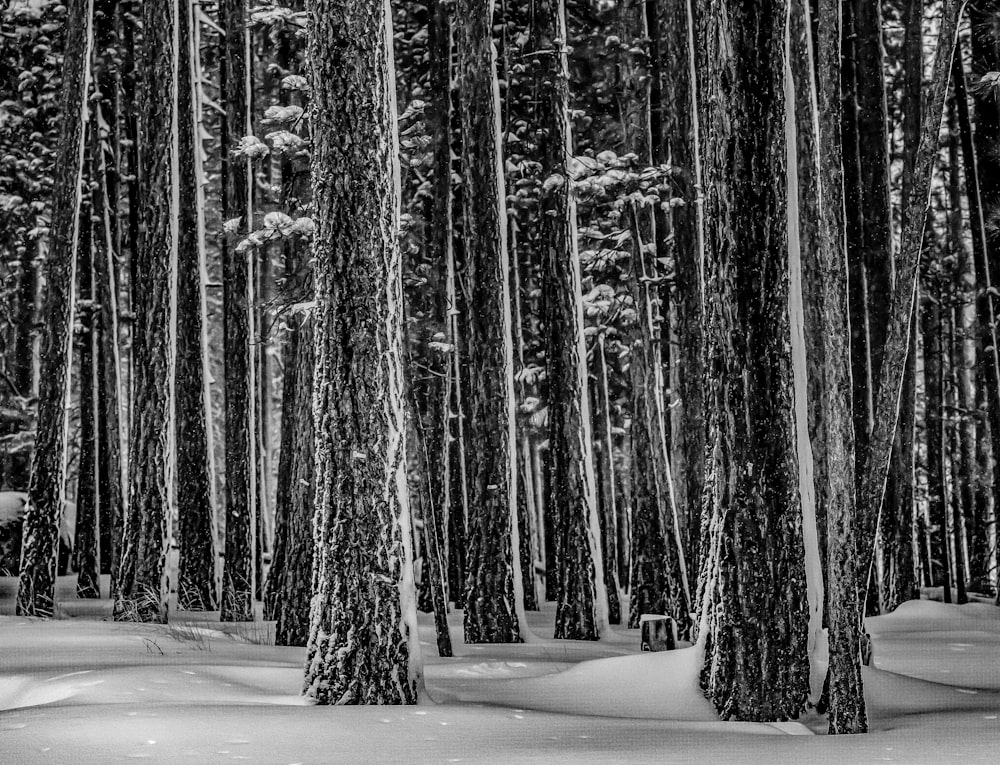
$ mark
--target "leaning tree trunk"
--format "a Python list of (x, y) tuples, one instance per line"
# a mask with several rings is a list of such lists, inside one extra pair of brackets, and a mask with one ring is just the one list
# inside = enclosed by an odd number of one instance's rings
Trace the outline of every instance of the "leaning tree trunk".
[[(940, 30), (932, 75), (921, 119), (919, 143), (915, 155), (911, 178), (903, 203), (901, 238), (889, 308), (883, 359), (878, 382), (875, 403), (875, 421), (858, 486), (858, 517), (875, 518), (877, 526), (883, 502), (886, 481), (898, 417), (900, 395), (907, 353), (909, 328), (914, 303), (923, 237), (929, 200), (932, 170), (938, 147), (938, 135), (943, 117), (945, 100), (956, 40), (959, 15), (963, 0), (945, 0), (942, 7)], [(858, 556), (861, 586), (865, 586), (873, 563), (874, 549), (858, 548)]]
[(784, 86), (787, 6), (783, 1), (762, 0), (738, 5), (711, 0), (701, 16), (702, 36), (704, 175), (707, 195), (705, 247), (707, 409), (710, 421), (705, 498), (710, 528), (703, 566), (700, 643), (704, 651), (701, 685), (724, 719), (779, 720), (794, 718), (804, 709), (809, 692), (808, 621), (802, 529), (791, 388), (788, 254), (787, 250)]
[(544, 277), (547, 284), (546, 324), (548, 345), (549, 505), (555, 512), (558, 571), (555, 638), (598, 640), (608, 621), (593, 463), (590, 412), (579, 255), (577, 250), (576, 209), (566, 162), (572, 151), (569, 118), (569, 81), (564, 0), (542, 0), (535, 9), (535, 46), (545, 64), (539, 73), (539, 97), (538, 116), (543, 182), (540, 203), (540, 242), (544, 256)]
[(53, 612), (58, 541), (62, 517), (67, 443), (66, 429), (67, 392), (72, 350), (72, 329), (74, 302), (75, 259), (83, 152), (82, 126), (85, 118), (85, 68), (89, 60), (91, 4), (88, 0), (71, 0), (67, 3), (66, 38), (60, 112), (64, 116), (55, 162), (49, 251), (46, 261), (44, 315), (46, 324), (42, 341), (36, 434), (23, 528), (23, 538), (16, 610), (19, 615), (51, 616)]
[(493, 0), (458, 0), (455, 17), (462, 20), (457, 35), (458, 64), (461, 99), (462, 148), (465, 210), (463, 225), (469, 305), (467, 350), (470, 377), (467, 432), (468, 516), (464, 623), (466, 642), (520, 642), (523, 613), (516, 505), (516, 480), (514, 424), (513, 359), (507, 230), (499, 125), (500, 103), (492, 36)]
[(316, 285), (314, 406), (316, 487), (314, 584), (304, 692), (322, 704), (413, 704), (417, 699), (419, 658), (404, 454), (401, 261), (397, 238), (399, 230), (399, 175), (390, 6), (382, 0), (314, 0), (308, 4), (314, 21), (308, 56), (312, 64), (311, 124), (313, 133), (312, 188), (318, 223), (313, 250)]
[(819, 28), (817, 52), (821, 198), (816, 276), (820, 281), (819, 291), (823, 365), (821, 409), (824, 426), (824, 447), (818, 458), (825, 462), (822, 471), (826, 484), (823, 491), (827, 532), (829, 657), (827, 696), (830, 733), (861, 733), (868, 728), (861, 674), (860, 623), (856, 545), (854, 427), (849, 406), (851, 391), (851, 351), (848, 306), (847, 240), (845, 227), (843, 155), (841, 141), (841, 0), (819, 0)]
[(229, 157), (248, 129), (247, 112), (245, 29), (246, 21), (245, 0), (224, 0), (220, 6), (223, 46), (220, 68), (220, 84), (227, 115), (222, 121), (222, 217), (224, 221), (235, 221), (232, 240), (222, 242), (223, 282), (223, 321), (225, 377), (226, 489), (225, 557), (222, 586), (221, 617), (223, 621), (241, 621), (254, 619), (255, 553), (256, 524), (253, 499), (256, 491), (256, 475), (250, 412), (255, 393), (251, 384), (250, 309), (250, 286), (248, 254), (234, 244), (249, 233), (248, 172), (246, 160), (241, 156)]
[(128, 513), (114, 608), (115, 620), (158, 621), (166, 620), (167, 581), (164, 572), (167, 549), (169, 513), (167, 484), (169, 401), (171, 293), (172, 286), (171, 249), (172, 183), (172, 92), (163, 85), (173, 79), (173, 57), (174, 9), (164, 4), (144, 3), (143, 8), (144, 44), (140, 61), (138, 105), (140, 144), (139, 156), (140, 166), (138, 194), (146, 224), (141, 227), (133, 260), (133, 413), (130, 440)]
[(178, 9), (178, 59), (177, 106), (179, 161), (179, 209), (177, 254), (177, 359), (175, 372), (176, 414), (178, 532), (180, 551), (177, 588), (179, 608), (187, 610), (217, 610), (215, 536), (206, 412), (204, 390), (202, 303), (202, 262), (196, 166), (196, 155), (202, 146), (197, 132), (201, 129), (195, 111), (192, 90), (193, 56), (198, 55), (191, 43), (193, 16), (191, 3), (185, 2)]

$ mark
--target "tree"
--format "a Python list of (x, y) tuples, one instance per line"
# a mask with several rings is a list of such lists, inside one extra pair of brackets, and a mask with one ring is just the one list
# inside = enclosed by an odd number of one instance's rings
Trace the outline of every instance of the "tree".
[(23, 529), (21, 562), (16, 609), (19, 615), (51, 616), (53, 612), (58, 541), (62, 516), (67, 442), (66, 416), (75, 296), (74, 285), (80, 198), (80, 175), (82, 170), (84, 145), (82, 135), (85, 111), (85, 68), (89, 62), (92, 8), (90, 0), (73, 0), (67, 3), (66, 36), (60, 111), (62, 122), (55, 163), (50, 246), (45, 270), (46, 284), (44, 311), (46, 321), (41, 358), (37, 428)]
[(724, 719), (775, 720), (794, 718), (803, 710), (809, 691), (808, 626), (801, 513), (791, 396), (791, 362), (789, 344), (784, 92), (787, 3), (762, 0), (737, 5), (711, 0), (700, 15), (703, 152), (706, 197), (705, 270), (706, 308), (708, 441), (705, 498), (709, 530), (702, 562), (700, 645), (704, 648), (702, 686)]
[(830, 733), (859, 733), (868, 730), (860, 667), (860, 621), (856, 546), (854, 430), (849, 404), (851, 392), (848, 299), (847, 242), (845, 220), (841, 104), (841, 0), (819, 0), (817, 60), (820, 164), (819, 244), (815, 276), (818, 281), (822, 365), (821, 415), (824, 425), (824, 447), (818, 458), (825, 461), (822, 472), (825, 482), (823, 490), (827, 528), (827, 575), (829, 642), (828, 694), (829, 726)]
[(177, 357), (175, 370), (177, 474), (178, 539), (180, 550), (177, 588), (179, 608), (190, 610), (216, 610), (218, 606), (216, 584), (215, 515), (208, 433), (208, 414), (205, 387), (203, 252), (202, 247), (203, 214), (196, 163), (200, 162), (201, 141), (199, 134), (201, 127), (193, 91), (194, 56), (200, 55), (193, 43), (194, 7), (187, 1), (178, 8), (177, 95), (179, 213), (177, 251)]
[(558, 514), (555, 520), (559, 579), (557, 593), (555, 638), (596, 639), (607, 627), (608, 619), (592, 450), (591, 422), (579, 255), (577, 247), (576, 211), (567, 164), (572, 148), (569, 120), (569, 89), (564, 0), (544, 0), (535, 8), (535, 51), (543, 62), (539, 74), (539, 121), (543, 180), (539, 212), (546, 284), (546, 320), (548, 339), (549, 506)]
[(251, 382), (252, 355), (250, 341), (251, 284), (249, 274), (248, 253), (253, 253), (238, 237), (247, 235), (251, 228), (248, 185), (249, 181), (248, 159), (242, 154), (241, 143), (247, 132), (246, 45), (246, 0), (225, 0), (220, 5), (223, 52), (220, 63), (220, 87), (227, 112), (221, 126), (222, 178), (222, 218), (239, 243), (222, 242), (225, 383), (226, 481), (225, 547), (221, 617), (223, 621), (253, 620), (255, 544), (256, 521), (254, 501), (256, 494), (256, 475), (253, 444), (256, 434), (251, 426), (251, 407), (256, 394)]
[(520, 642), (523, 611), (517, 523), (512, 334), (506, 213), (499, 125), (500, 103), (492, 38), (493, 0), (458, 0), (454, 14), (461, 20), (456, 41), (461, 102), (465, 269), (466, 290), (469, 296), (467, 351), (470, 378), (467, 428), (468, 516), (464, 623), (466, 642)]
[(137, 197), (142, 207), (144, 224), (140, 228), (132, 265), (132, 306), (136, 317), (133, 326), (133, 414), (130, 437), (128, 514), (125, 520), (125, 534), (114, 598), (115, 620), (165, 621), (167, 584), (164, 572), (168, 541), (169, 510), (167, 481), (168, 435), (170, 416), (171, 331), (172, 249), (173, 184), (172, 167), (174, 149), (172, 130), (174, 107), (171, 91), (162, 84), (174, 81), (174, 9), (165, 5), (144, 3), (142, 13), (144, 35), (139, 67), (138, 110), (140, 143)]
[(304, 691), (319, 702), (344, 704), (413, 703), (417, 699), (419, 659), (404, 458), (401, 346), (402, 299), (399, 244), (399, 176), (391, 22), (388, 3), (377, 0), (314, 0), (309, 5), (314, 21), (308, 56), (312, 64), (313, 196), (318, 223), (313, 251), (316, 285), (316, 361), (314, 387), (316, 492), (314, 589)]

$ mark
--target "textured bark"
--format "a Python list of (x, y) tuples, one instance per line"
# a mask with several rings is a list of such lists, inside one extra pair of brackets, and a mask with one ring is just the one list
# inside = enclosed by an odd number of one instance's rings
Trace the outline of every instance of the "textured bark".
[(614, 443), (612, 435), (612, 416), (610, 400), (605, 336), (603, 332), (597, 336), (593, 353), (595, 368), (594, 376), (597, 382), (592, 392), (594, 403), (593, 407), (594, 459), (600, 511), (605, 586), (608, 594), (610, 624), (621, 624), (622, 615), (620, 598), (622, 573), (628, 568), (620, 566), (620, 550), (619, 505), (614, 458)]
[(841, 82), (841, 0), (819, 0), (817, 55), (821, 203), (819, 223), (819, 248), (816, 254), (822, 331), (823, 373), (821, 413), (824, 424), (824, 449), (816, 455), (823, 463), (825, 515), (827, 528), (829, 659), (827, 691), (829, 730), (832, 734), (866, 732), (868, 727), (861, 674), (859, 593), (856, 551), (857, 519), (855, 515), (854, 428), (849, 407), (851, 387), (850, 368), (851, 354), (848, 306), (847, 240), (845, 236), (844, 173), (842, 158), (840, 98)]
[(916, 347), (915, 322), (911, 322), (909, 345), (901, 394), (900, 411), (886, 491), (885, 506), (880, 531), (884, 553), (882, 606), (885, 613), (890, 613), (902, 603), (919, 597), (913, 551), (914, 497), (915, 477), (915, 443)]
[(117, 210), (120, 182), (119, 164), (122, 152), (119, 137), (119, 88), (117, 16), (118, 0), (98, 0), (95, 4), (94, 37), (96, 50), (94, 80), (99, 96), (95, 107), (100, 110), (100, 122), (106, 129), (91, 132), (92, 192), (93, 216), (96, 228), (93, 239), (94, 271), (99, 314), (98, 379), (99, 478), (98, 485), (101, 573), (112, 573), (117, 570), (123, 524), (122, 395), (118, 317), (119, 293), (119, 256), (123, 245)]
[(98, 499), (100, 495), (100, 473), (99, 464), (100, 438), (97, 431), (98, 421), (98, 385), (97, 374), (98, 328), (95, 306), (95, 285), (92, 214), (91, 199), (83, 199), (81, 205), (77, 244), (77, 273), (79, 305), (77, 312), (77, 340), (79, 364), (79, 466), (77, 476), (77, 508), (73, 555), (78, 573), (76, 591), (79, 598), (100, 598), (100, 532)]
[(203, 288), (200, 245), (197, 179), (195, 164), (201, 141), (195, 138), (200, 129), (194, 109), (192, 87), (191, 6), (185, 2), (178, 9), (178, 70), (177, 93), (179, 165), (179, 196), (177, 258), (177, 354), (175, 372), (176, 473), (176, 495), (178, 518), (179, 565), (177, 586), (179, 608), (187, 610), (217, 610), (215, 533), (204, 390), (202, 303)]
[(543, 183), (540, 205), (540, 239), (547, 296), (546, 306), (549, 449), (550, 455), (549, 506), (556, 511), (556, 551), (559, 575), (556, 603), (555, 638), (598, 640), (606, 618), (603, 570), (599, 566), (600, 542), (594, 477), (579, 254), (577, 249), (576, 212), (566, 161), (572, 150), (569, 120), (569, 91), (564, 0), (543, 0), (536, 5), (534, 17), (535, 50), (540, 54), (538, 117)]
[(314, 552), (313, 545), (313, 523), (315, 494), (314, 473), (313, 381), (314, 367), (314, 336), (312, 319), (307, 317), (291, 325), (285, 351), (286, 367), (283, 387), (281, 452), (279, 456), (274, 551), (265, 589), (265, 617), (276, 621), (275, 641), (277, 645), (305, 646), (308, 640)]
[(52, 616), (59, 531), (62, 518), (67, 440), (65, 416), (72, 338), (71, 333), (74, 305), (74, 259), (80, 192), (80, 175), (82, 167), (82, 112), (85, 102), (85, 68), (88, 63), (91, 5), (87, 0), (72, 0), (67, 3), (66, 40), (60, 110), (63, 119), (55, 163), (49, 249), (45, 269), (44, 315), (46, 324), (42, 339), (36, 434), (23, 527), (22, 548), (16, 610), (19, 615)]
[(470, 381), (467, 409), (468, 518), (464, 624), (466, 642), (521, 642), (515, 579), (519, 550), (514, 539), (516, 504), (516, 473), (513, 466), (513, 386), (509, 260), (506, 243), (507, 231), (499, 129), (499, 95), (491, 33), (493, 0), (458, 0), (455, 15), (464, 22), (457, 27), (458, 74), (461, 97), (465, 271), (466, 290), (469, 297), (468, 354)]
[(316, 283), (314, 396), (316, 489), (314, 586), (305, 678), (305, 693), (322, 704), (399, 704), (416, 702), (417, 686), (413, 664), (418, 663), (409, 522), (404, 461), (401, 346), (402, 299), (399, 244), (399, 178), (390, 5), (379, 0), (314, 0), (308, 4), (314, 21), (308, 56), (312, 64), (313, 195), (318, 224), (313, 250)]
[[(904, 199), (900, 248), (890, 303), (883, 360), (878, 383), (875, 407), (875, 424), (865, 459), (858, 490), (858, 517), (879, 517), (884, 497), (887, 474), (896, 427), (908, 342), (908, 334), (929, 199), (931, 175), (938, 145), (938, 134), (943, 116), (945, 99), (956, 39), (956, 32), (961, 0), (946, 0), (942, 7), (941, 26), (935, 55), (934, 68), (921, 121), (919, 144), (913, 162), (912, 179)], [(866, 548), (858, 551), (859, 567), (863, 578), (871, 571), (874, 549)]]
[(170, 6), (146, 3), (142, 7), (144, 38), (138, 68), (138, 114), (140, 135), (138, 196), (143, 218), (133, 259), (133, 410), (130, 438), (129, 475), (129, 498), (119, 575), (115, 591), (115, 620), (165, 621), (167, 586), (164, 571), (168, 540), (168, 492), (166, 484), (168, 452), (170, 345), (170, 293), (173, 286), (170, 262), (172, 201), (171, 154), (172, 92), (163, 85), (173, 79), (174, 12)]
[[(951, 578), (951, 563), (947, 533), (947, 481), (946, 477), (944, 399), (943, 372), (944, 362), (942, 336), (942, 314), (940, 302), (940, 292), (935, 275), (930, 275), (924, 283), (924, 298), (921, 308), (921, 314), (924, 348), (924, 367), (927, 455), (927, 486), (930, 520), (933, 527), (927, 530), (931, 540), (933, 585), (942, 584), (944, 588), (944, 602), (952, 603)], [(938, 571), (935, 577), (933, 563), (937, 561)]]
[[(1000, 362), (996, 327), (997, 309), (997, 297), (993, 290), (989, 261), (990, 245), (987, 238), (980, 179), (981, 171), (974, 143), (968, 99), (968, 92), (961, 48), (957, 46), (953, 70), (953, 79), (961, 142), (963, 171), (965, 175), (972, 248), (976, 314), (979, 335), (978, 354), (982, 393), (985, 397), (988, 428), (984, 422), (978, 435), (981, 440), (987, 437), (981, 430), (988, 429), (990, 442), (994, 453), (1000, 454)], [(977, 504), (974, 514), (976, 521), (972, 536), (972, 576), (988, 570), (989, 549), (993, 543), (986, 512)], [(1000, 489), (1000, 460), (993, 465), (992, 485), (994, 498)], [(976, 137), (981, 127), (977, 121)]]
[(701, 14), (702, 115), (706, 201), (706, 284), (707, 392), (706, 407), (710, 420), (705, 496), (710, 527), (707, 553), (702, 556), (703, 595), (700, 642), (704, 649), (701, 685), (724, 719), (781, 720), (795, 717), (803, 710), (809, 692), (808, 619), (799, 492), (792, 405), (789, 340), (784, 97), (786, 4), (767, 0), (738, 5), (711, 0)]
[(223, 621), (253, 620), (256, 520), (252, 495), (256, 490), (256, 475), (250, 418), (251, 400), (256, 393), (251, 386), (250, 312), (251, 308), (249, 266), (246, 253), (236, 251), (234, 244), (247, 235), (250, 221), (247, 206), (247, 166), (243, 157), (230, 157), (230, 153), (247, 131), (246, 114), (246, 69), (244, 33), (246, 21), (245, 0), (225, 0), (220, 6), (223, 49), (220, 65), (220, 83), (226, 114), (222, 127), (222, 219), (239, 221), (231, 242), (222, 242), (223, 282), (223, 324), (225, 377), (226, 489), (225, 558), (223, 570), (221, 616)]
[(664, 4), (665, 50), (663, 99), (665, 116), (664, 132), (668, 144), (670, 163), (677, 168), (672, 178), (675, 195), (686, 203), (673, 208), (670, 222), (673, 236), (675, 303), (679, 349), (677, 363), (680, 397), (678, 440), (675, 447), (682, 460), (676, 467), (679, 486), (683, 484), (680, 512), (687, 525), (687, 562), (690, 575), (694, 577), (698, 569), (701, 505), (704, 476), (705, 427), (703, 377), (704, 371), (702, 323), (702, 262), (703, 251), (697, 211), (698, 175), (696, 148), (696, 83), (692, 82), (691, 61), (693, 40), (689, 22), (690, 0), (673, 0)]

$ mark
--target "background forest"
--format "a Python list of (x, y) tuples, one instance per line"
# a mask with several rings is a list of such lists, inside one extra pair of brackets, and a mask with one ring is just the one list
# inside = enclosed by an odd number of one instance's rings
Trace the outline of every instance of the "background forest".
[(868, 729), (861, 667), (871, 656), (864, 620), (929, 592), (956, 603), (997, 598), (997, 494), (1000, 489), (1000, 384), (996, 320), (1000, 259), (1000, 4), (994, 0), (512, 0), (342, 1), (249, 5), (245, 1), (13, 0), (0, 14), (0, 571), (18, 578), (18, 614), (53, 616), (57, 573), (73, 573), (78, 598), (111, 597), (115, 621), (166, 622), (176, 611), (218, 611), (220, 621), (273, 621), (278, 645), (307, 646), (305, 693), (321, 703), (412, 703), (421, 692), (415, 611), (433, 613), (439, 656), (453, 653), (448, 614), (462, 611), (464, 644), (532, 641), (527, 615), (554, 601), (555, 639), (600, 640), (651, 615), (667, 647), (695, 646), (702, 690), (724, 720), (789, 721), (811, 707), (828, 715), (831, 733)]

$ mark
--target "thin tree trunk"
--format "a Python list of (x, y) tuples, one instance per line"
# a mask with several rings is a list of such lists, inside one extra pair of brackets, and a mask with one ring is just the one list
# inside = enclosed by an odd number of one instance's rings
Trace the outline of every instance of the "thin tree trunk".
[[(928, 99), (921, 119), (920, 140), (913, 165), (912, 182), (904, 199), (901, 241), (890, 305), (884, 354), (879, 378), (875, 408), (875, 425), (865, 459), (858, 492), (858, 516), (879, 518), (883, 502), (888, 469), (898, 416), (900, 394), (907, 352), (907, 340), (928, 207), (932, 171), (938, 145), (938, 134), (943, 117), (945, 100), (956, 40), (956, 31), (963, 0), (945, 0), (942, 9), (941, 23)], [(866, 582), (873, 563), (873, 548), (859, 549), (861, 582)]]
[(412, 554), (404, 452), (401, 261), (399, 247), (399, 173), (390, 3), (379, 0), (314, 0), (308, 4), (314, 22), (308, 55), (312, 65), (313, 197), (319, 221), (313, 248), (316, 283), (316, 362), (314, 388), (316, 492), (314, 584), (305, 680), (305, 693), (322, 704), (408, 704), (417, 701), (420, 663), (412, 573)]
[(16, 609), (18, 615), (51, 616), (54, 608), (56, 563), (63, 506), (67, 443), (67, 400), (71, 361), (76, 249), (79, 216), (81, 175), (84, 151), (82, 130), (86, 106), (85, 74), (90, 52), (92, 5), (89, 0), (71, 0), (67, 3), (66, 40), (59, 114), (64, 115), (55, 162), (49, 251), (46, 259), (44, 313), (46, 324), (42, 337), (41, 369), (36, 434), (22, 535), (22, 549)]
[(245, 44), (245, 0), (225, 0), (220, 6), (223, 47), (220, 64), (220, 87), (226, 111), (221, 128), (222, 219), (235, 221), (231, 239), (220, 244), (223, 267), (223, 323), (225, 372), (226, 490), (225, 558), (223, 573), (221, 615), (222, 621), (245, 621), (254, 619), (256, 521), (253, 498), (256, 488), (253, 440), (257, 437), (251, 428), (251, 399), (257, 394), (251, 385), (250, 284), (248, 256), (235, 245), (249, 232), (248, 171), (244, 157), (229, 158), (247, 129), (246, 55)]

